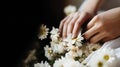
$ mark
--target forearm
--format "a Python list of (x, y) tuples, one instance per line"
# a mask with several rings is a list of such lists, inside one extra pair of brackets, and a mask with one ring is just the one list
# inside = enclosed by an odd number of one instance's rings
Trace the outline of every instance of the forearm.
[(118, 17), (120, 21), (120, 7), (116, 7), (116, 8), (111, 9), (103, 13), (106, 13), (104, 15), (107, 19), (107, 17), (110, 18), (108, 17), (114, 18)]
[[(103, 15), (105, 19), (109, 19), (109, 21), (117, 22), (120, 23), (120, 7), (116, 7), (116, 8), (111, 9), (107, 11), (106, 11), (100, 15)], [(114, 20), (115, 19), (117, 20)]]
[(85, 3), (84, 1), (80, 8), (80, 11), (83, 11), (88, 13), (92, 15), (96, 14), (97, 11), (100, 7), (104, 1), (105, 0), (85, 0)]

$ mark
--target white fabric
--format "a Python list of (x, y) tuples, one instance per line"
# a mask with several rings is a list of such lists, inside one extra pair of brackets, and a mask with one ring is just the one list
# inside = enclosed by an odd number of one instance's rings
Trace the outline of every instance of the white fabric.
[(119, 38), (109, 41), (105, 43), (104, 44), (102, 48), (109, 47), (113, 48), (114, 49), (120, 48), (120, 36)]
[[(103, 44), (103, 46), (98, 50), (88, 56), (85, 60), (86, 61), (82, 61), (84, 62), (82, 63), (87, 62), (88, 64), (92, 62), (88, 62), (92, 59), (94, 59), (95, 55), (96, 57), (97, 52), (104, 49), (105, 48), (109, 48), (109, 47), (115, 50), (115, 53), (118, 58), (119, 62), (120, 60), (120, 36), (119, 38), (109, 41)], [(115, 67), (119, 67), (120, 65), (119, 63), (118, 66)]]

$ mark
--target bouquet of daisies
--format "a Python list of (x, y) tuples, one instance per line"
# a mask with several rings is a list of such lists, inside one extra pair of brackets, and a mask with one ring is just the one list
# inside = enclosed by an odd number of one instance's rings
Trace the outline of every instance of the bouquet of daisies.
[(49, 60), (39, 62), (34, 64), (34, 67), (117, 67), (119, 66), (120, 58), (120, 46), (117, 44), (120, 44), (120, 38), (118, 39), (117, 39), (119, 43), (114, 42), (113, 44), (112, 42), (112, 45), (116, 43), (116, 45), (115, 46), (111, 46), (111, 43), (108, 42), (107, 44), (105, 43), (102, 47), (101, 44), (93, 44), (87, 43), (83, 44), (82, 41), (85, 38), (81, 37), (81, 33), (79, 34), (77, 38), (73, 39), (72, 38), (70, 34), (66, 39), (62, 39), (59, 35), (58, 30), (58, 28), (53, 27), (51, 31), (49, 33), (49, 28), (46, 27), (46, 25), (42, 24), (40, 28), (40, 32), (38, 36), (39, 38), (39, 39), (43, 40), (43, 39), (47, 38), (47, 35), (50, 34), (50, 40), (51, 38), (50, 44), (45, 46), (44, 48), (45, 54), (44, 54), (47, 59)]
[[(49, 60), (39, 62), (34, 64), (34, 67), (119, 67), (120, 65), (120, 37), (114, 40), (109, 41), (101, 45), (102, 44), (98, 44), (84, 43), (83, 45), (83, 41), (84, 39), (85, 38), (81, 37), (81, 33), (79, 33), (78, 37), (74, 39), (73, 40), (70, 34), (66, 39), (62, 39), (59, 35), (58, 30), (58, 28), (53, 27), (51, 31), (49, 33), (49, 28), (47, 28), (47, 26), (43, 24), (42, 24), (40, 28), (40, 31), (38, 35), (38, 38), (42, 40), (48, 37), (46, 36), (49, 34), (50, 34), (50, 38), (51, 40), (49, 44), (44, 47), (45, 57)], [(73, 5), (69, 5), (65, 7), (64, 10), (65, 15), (68, 15), (75, 12), (77, 9), (76, 10), (76, 6)]]

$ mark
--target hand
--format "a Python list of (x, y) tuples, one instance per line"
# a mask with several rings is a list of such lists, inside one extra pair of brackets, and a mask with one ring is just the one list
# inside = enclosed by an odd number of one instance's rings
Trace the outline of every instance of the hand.
[(82, 24), (88, 20), (88, 19), (92, 17), (93, 16), (86, 12), (77, 12), (72, 14), (71, 14), (61, 21), (59, 28), (60, 35), (64, 38), (65, 38), (70, 34), (72, 34), (72, 38), (78, 37), (77, 36), (78, 34)]
[(96, 43), (102, 41), (103, 42), (107, 42), (105, 41), (111, 40), (120, 36), (120, 7), (116, 8), (115, 8), (99, 14), (97, 15), (88, 23), (87, 28), (88, 30), (84, 33), (84, 37), (92, 43)]

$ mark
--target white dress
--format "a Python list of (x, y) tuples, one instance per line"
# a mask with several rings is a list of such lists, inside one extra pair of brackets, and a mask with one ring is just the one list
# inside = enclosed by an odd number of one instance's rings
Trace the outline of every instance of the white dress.
[[(110, 66), (108, 67), (113, 67), (114, 66), (115, 67), (119, 67), (120, 65), (119, 61), (120, 63), (120, 37), (118, 38), (117, 38), (113, 40), (107, 42), (103, 44), (103, 46), (98, 50), (93, 53), (90, 54), (83, 62), (84, 64), (84, 62), (88, 64), (86, 65), (90, 65), (91, 64), (91, 60), (92, 62), (96, 56), (97, 57), (100, 52), (100, 51), (104, 50), (108, 48), (112, 48), (115, 52), (114, 52), (117, 58), (116, 64), (112, 66)], [(113, 63), (115, 62), (110, 61)]]

